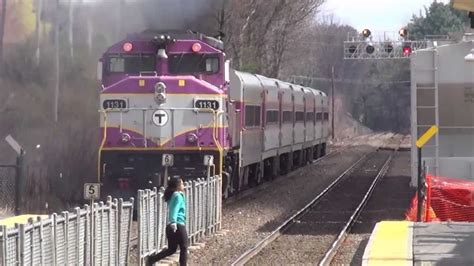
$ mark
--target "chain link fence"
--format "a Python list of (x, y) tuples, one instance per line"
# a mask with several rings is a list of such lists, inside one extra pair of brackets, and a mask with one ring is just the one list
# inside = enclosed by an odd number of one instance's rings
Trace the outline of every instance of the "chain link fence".
[(128, 265), (131, 226), (133, 217), (133, 198), (126, 203), (121, 199), (113, 199), (109, 197), (106, 203), (96, 203), (92, 206), (86, 205), (82, 208), (76, 208), (74, 212), (66, 212), (50, 215), (46, 220), (39, 217), (37, 221), (31, 221), (27, 224), (17, 224), (15, 228), (9, 228), (0, 225), (0, 265)]
[(13, 165), (0, 165), (0, 207), (1, 205), (0, 213), (0, 217), (7, 216), (15, 211), (17, 207), (16, 202), (16, 196), (17, 190), (16, 186), (17, 170), (17, 166)]
[[(200, 241), (206, 235), (212, 234), (221, 229), (222, 205), (222, 178), (219, 176), (214, 176), (207, 179), (199, 179), (195, 181), (185, 182), (186, 215), (187, 219), (186, 227), (189, 239), (191, 245)], [(165, 230), (167, 222), (167, 205), (163, 198), (164, 188), (160, 187), (159, 191), (156, 187), (152, 190), (139, 190), (137, 206), (138, 210), (138, 251), (139, 265), (144, 265), (144, 259), (153, 254), (160, 251), (166, 247), (166, 239)]]

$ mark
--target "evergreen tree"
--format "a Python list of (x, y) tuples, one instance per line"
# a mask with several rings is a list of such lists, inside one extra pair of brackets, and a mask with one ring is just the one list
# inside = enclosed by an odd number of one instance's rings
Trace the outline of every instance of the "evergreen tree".
[(464, 31), (464, 26), (468, 21), (467, 13), (465, 12), (454, 9), (451, 4), (443, 4), (445, 3), (435, 1), (428, 7), (424, 7), (424, 14), (420, 13), (418, 16), (414, 14), (408, 26), (410, 37), (410, 39), (415, 40), (423, 39), (427, 35), (447, 35), (451, 33), (460, 32)]

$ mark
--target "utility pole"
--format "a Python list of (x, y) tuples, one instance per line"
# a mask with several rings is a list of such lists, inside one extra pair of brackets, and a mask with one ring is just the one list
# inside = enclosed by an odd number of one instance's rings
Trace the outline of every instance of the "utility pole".
[(69, 9), (68, 28), (69, 26), (68, 33), (69, 36), (68, 40), (69, 42), (70, 56), (73, 62), (74, 58), (74, 48), (73, 41), (74, 34), (73, 30), (74, 18), (74, 3), (72, 3), (72, 0), (69, 0)]
[(60, 71), (60, 67), (59, 62), (60, 64), (59, 55), (59, 30), (60, 18), (59, 14), (60, 10), (60, 4), (59, 0), (56, 1), (55, 14), (55, 26), (54, 30), (55, 30), (54, 34), (55, 52), (55, 80), (54, 101), (54, 122), (56, 123), (58, 122), (59, 110), (59, 95)]
[(38, 67), (40, 63), (40, 51), (41, 31), (41, 17), (43, 6), (42, 2), (44, 1), (42, 0), (38, 0), (36, 3), (36, 22), (35, 29), (36, 47), (35, 58), (36, 66)]
[(335, 98), (334, 89), (335, 91), (334, 74), (334, 66), (332, 66), (331, 75), (331, 81), (332, 85), (331, 90), (331, 109), (332, 107), (331, 114), (331, 120), (332, 136), (333, 141), (335, 137)]
[(0, 63), (3, 63), (3, 49), (5, 28), (7, 9), (7, 0), (2, 0), (2, 9), (0, 23)]

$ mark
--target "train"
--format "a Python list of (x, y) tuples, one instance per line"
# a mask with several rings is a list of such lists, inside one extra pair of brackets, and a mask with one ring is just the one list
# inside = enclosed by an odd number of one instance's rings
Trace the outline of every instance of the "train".
[(191, 31), (167, 31), (147, 30), (140, 33), (128, 35), (125, 39), (110, 46), (99, 60), (97, 74), (101, 82), (100, 97), (100, 124), (101, 138), (98, 154), (98, 178), (106, 195), (123, 196), (126, 192), (132, 193), (140, 189), (165, 185), (169, 176), (181, 176), (185, 181), (214, 175), (221, 175), (224, 198), (311, 162), (326, 154), (329, 131), (329, 105), (327, 95), (322, 91), (255, 74), (235, 70), (226, 56), (222, 39)]

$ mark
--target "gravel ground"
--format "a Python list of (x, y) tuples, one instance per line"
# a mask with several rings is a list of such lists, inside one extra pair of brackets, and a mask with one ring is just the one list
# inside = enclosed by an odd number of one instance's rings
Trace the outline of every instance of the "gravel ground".
[(245, 198), (225, 207), (223, 211), (223, 229), (227, 231), (225, 235), (213, 237), (207, 240), (204, 248), (191, 253), (190, 264), (229, 264), (267, 235), (288, 217), (302, 207), (329, 184), (337, 176), (359, 158), (362, 154), (373, 150), (373, 146), (362, 146), (350, 147), (345, 151), (337, 156), (331, 157), (315, 165), (311, 165), (293, 172), (288, 175), (275, 180), (263, 191)]
[(309, 211), (294, 224), (281, 236), (275, 241), (265, 248), (255, 257), (251, 261), (248, 265), (301, 264), (309, 263), (314, 264), (320, 261), (360, 202), (373, 180), (373, 179), (388, 157), (389, 153), (385, 151), (380, 151), (369, 155), (360, 166), (355, 169), (353, 173), (347, 176), (328, 194), (316, 205), (312, 207)]
[(375, 190), (369, 202), (357, 223), (337, 254), (334, 259), (332, 265), (361, 265), (364, 251), (371, 233), (376, 223), (383, 220), (405, 220), (405, 212), (409, 207), (410, 201), (414, 194), (414, 189), (409, 187), (410, 179), (410, 151), (397, 152), (387, 174), (381, 181)]
[[(330, 150), (341, 148), (347, 148), (341, 154), (325, 159), (317, 164), (308, 166), (297, 170), (285, 176), (280, 177), (269, 183), (265, 184), (262, 191), (240, 198), (229, 204), (225, 204), (223, 208), (223, 228), (222, 233), (203, 240), (205, 246), (198, 250), (193, 250), (190, 254), (189, 263), (193, 265), (210, 264), (229, 264), (249, 248), (265, 237), (289, 216), (305, 205), (313, 196), (323, 190), (329, 183), (363, 154), (373, 150), (382, 143), (394, 135), (390, 133), (379, 133), (356, 137), (352, 141), (346, 140), (335, 143), (330, 143)], [(136, 241), (132, 241), (131, 254), (130, 263), (133, 265), (137, 264), (136, 251)], [(136, 222), (133, 223), (132, 238), (136, 236)]]

